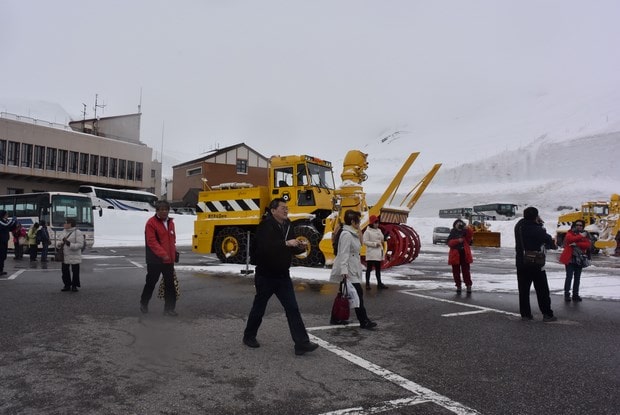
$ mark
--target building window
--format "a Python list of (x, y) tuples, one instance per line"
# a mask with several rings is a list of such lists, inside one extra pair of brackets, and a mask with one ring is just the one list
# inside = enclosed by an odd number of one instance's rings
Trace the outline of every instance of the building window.
[(43, 146), (35, 145), (34, 150), (34, 168), (38, 169), (42, 169), (44, 168), (45, 156), (45, 147)]
[(95, 155), (90, 155), (90, 173), (88, 174), (96, 176), (98, 175), (99, 165), (99, 156)]
[(80, 162), (79, 169), (79, 173), (82, 174), (88, 174), (89, 156), (89, 154), (84, 153), (80, 153), (80, 159), (79, 164)]
[(236, 169), (237, 173), (242, 174), (247, 174), (248, 172), (248, 170), (247, 159), (237, 159), (236, 165)]
[(71, 151), (69, 152), (68, 171), (70, 173), (78, 173), (79, 154), (80, 153)]
[(155, 169), (151, 169), (151, 178), (155, 178), (156, 176), (156, 171)]
[(24, 193), (24, 189), (22, 188), (9, 188), (11, 187), (7, 188), (7, 194), (11, 195), (12, 194), (22, 194)]
[(122, 159), (119, 159), (119, 163), (118, 176), (119, 179), (125, 179), (126, 177), (126, 160)]
[(117, 176), (117, 167), (118, 159), (114, 158), (110, 158), (109, 177), (114, 178), (118, 177)]
[(101, 160), (99, 172), (99, 176), (106, 177), (108, 176), (108, 157), (102, 156), (101, 155)]
[(127, 161), (127, 180), (132, 180), (135, 178), (136, 166), (136, 162), (134, 161)]
[(48, 148), (50, 147), (46, 148), (46, 169), (49, 170), (56, 170), (56, 162), (57, 150), (54, 148)]
[(23, 143), (22, 145), (21, 166), (22, 167), (28, 167), (28, 168), (32, 167), (33, 151), (33, 145), (31, 144)]
[(59, 171), (66, 172), (68, 167), (68, 151), (66, 150), (59, 149), (58, 151), (57, 170)]
[(202, 175), (202, 167), (196, 167), (198, 168), (187, 169), (186, 172), (186, 176), (190, 177), (188, 176)]
[(6, 163), (7, 149), (7, 141), (5, 140), (0, 140), (0, 164), (4, 164)]
[(9, 141), (8, 143), (8, 147), (7, 164), (10, 166), (18, 166), (19, 160), (20, 147), (20, 143)]
[(136, 172), (135, 177), (136, 181), (142, 181), (143, 179), (143, 163), (141, 162), (136, 162)]

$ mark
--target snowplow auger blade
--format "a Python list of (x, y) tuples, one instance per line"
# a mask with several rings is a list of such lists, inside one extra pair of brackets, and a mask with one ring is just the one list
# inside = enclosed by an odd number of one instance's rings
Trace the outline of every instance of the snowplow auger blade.
[(501, 233), (497, 232), (474, 232), (473, 239), (473, 243), (474, 247), (501, 247)]

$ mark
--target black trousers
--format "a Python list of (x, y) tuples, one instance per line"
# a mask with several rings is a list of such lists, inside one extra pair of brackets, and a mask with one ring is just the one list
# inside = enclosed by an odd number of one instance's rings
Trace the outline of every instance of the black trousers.
[(519, 299), (519, 303), (520, 313), (522, 317), (531, 317), (532, 315), (530, 304), (530, 288), (533, 283), (537, 298), (539, 308), (542, 314), (549, 317), (553, 316), (553, 312), (551, 308), (551, 304), (550, 293), (547, 278), (546, 271), (541, 269), (532, 268), (518, 267), (517, 272)]
[(292, 282), (289, 276), (273, 277), (268, 277), (260, 275), (255, 275), (255, 282), (256, 293), (244, 333), (244, 338), (255, 338), (262, 321), (269, 299), (275, 294), (285, 311), (291, 336), (296, 345), (302, 345), (310, 340), (300, 313), (296, 299)]
[(174, 264), (147, 264), (147, 269), (146, 282), (141, 297), (141, 304), (148, 305), (156, 285), (159, 280), (160, 275), (163, 275), (165, 289), (164, 304), (164, 310), (174, 310), (176, 306), (176, 294), (174, 284)]
[(366, 274), (365, 272), (366, 285), (370, 285), (370, 278), (371, 272), (374, 267), (375, 270), (375, 274), (378, 286), (382, 284), (381, 277), (381, 265), (382, 261), (376, 261), (372, 260), (370, 261), (366, 261)]
[(363, 292), (362, 288), (361, 283), (352, 283), (352, 284), (356, 291), (359, 297), (360, 306), (354, 309), (358, 320), (361, 325), (369, 321), (366, 310), (364, 305), (363, 296)]
[(80, 264), (68, 264), (62, 263), (61, 268), (62, 276), (62, 280), (65, 287), (81, 287), (80, 282)]

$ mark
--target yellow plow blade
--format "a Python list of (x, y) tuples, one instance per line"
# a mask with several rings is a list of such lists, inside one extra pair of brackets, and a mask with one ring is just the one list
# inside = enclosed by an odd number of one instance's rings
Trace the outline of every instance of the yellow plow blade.
[(501, 247), (501, 233), (495, 232), (482, 231), (480, 232), (474, 232), (473, 237), (473, 245), (476, 247)]

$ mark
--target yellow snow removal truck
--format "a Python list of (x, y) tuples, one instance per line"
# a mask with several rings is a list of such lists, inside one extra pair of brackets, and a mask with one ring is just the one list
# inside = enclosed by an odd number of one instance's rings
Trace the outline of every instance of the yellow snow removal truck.
[(206, 186), (199, 194), (192, 246), (195, 253), (215, 253), (222, 262), (245, 264), (249, 254), (249, 247), (256, 229), (270, 201), (278, 196), (287, 200), (295, 237), (307, 243), (307, 251), (293, 258), (293, 264), (300, 266), (320, 266), (333, 260), (331, 234), (333, 227), (347, 208), (362, 211), (365, 229), (370, 214), (381, 215), (382, 226), (388, 235), (388, 259), (385, 267), (412, 261), (419, 252), (419, 238), (413, 229), (406, 225), (406, 218), (410, 209), (417, 200), (441, 165), (436, 165), (418, 184), (408, 196), (409, 204), (405, 207), (384, 207), (390, 195), (394, 194), (404, 175), (419, 153), (415, 153), (410, 156), (378, 202), (371, 209), (367, 206), (363, 189), (360, 184), (366, 179), (366, 154), (353, 150), (345, 156), (342, 186), (335, 188), (331, 162), (306, 155), (274, 156), (270, 158), (267, 186), (254, 186), (244, 183), (228, 183), (210, 187)]

